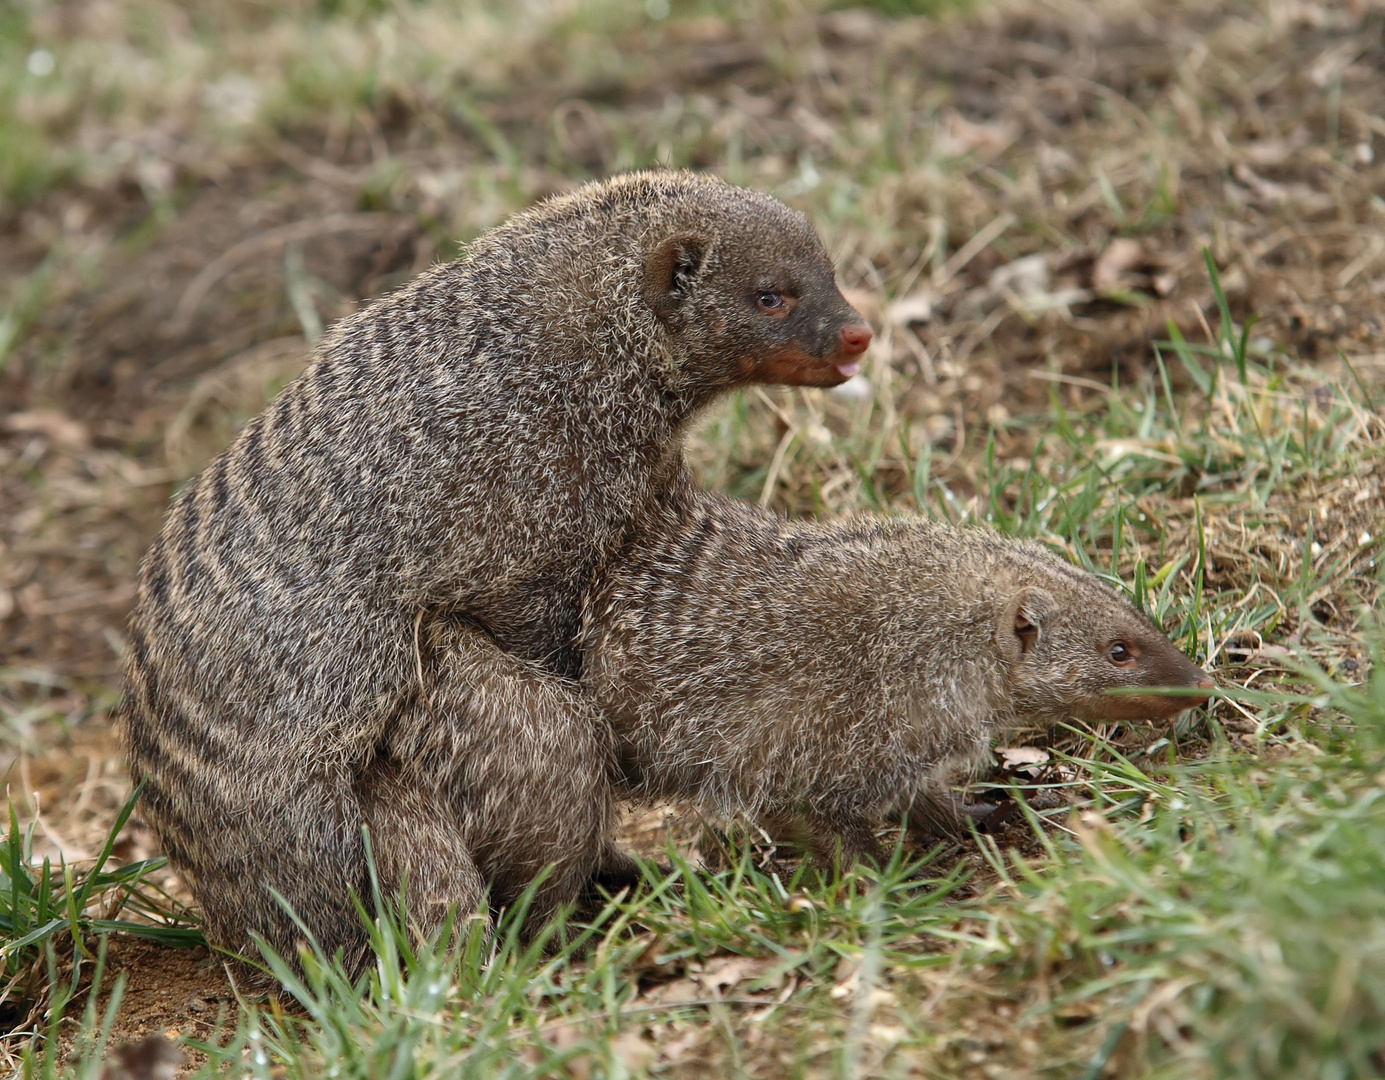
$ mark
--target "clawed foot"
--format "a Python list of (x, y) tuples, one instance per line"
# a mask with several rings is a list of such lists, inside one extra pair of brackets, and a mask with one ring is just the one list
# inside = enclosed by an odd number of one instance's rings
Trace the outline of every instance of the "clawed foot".
[[(614, 897), (623, 890), (635, 891), (647, 877), (640, 861), (610, 843), (605, 847), (584, 891), (586, 906), (600, 908), (602, 894)], [(673, 868), (658, 862), (651, 864), (661, 877), (672, 876)]]
[(999, 803), (979, 803), (966, 804), (957, 799), (956, 805), (959, 813), (970, 819), (981, 833), (994, 834), (1013, 818), (1017, 805), (1014, 800), (1007, 799)]
[(935, 843), (940, 840), (961, 840), (970, 835), (972, 825), (981, 833), (995, 834), (1014, 816), (1018, 804), (1008, 798), (995, 803), (965, 803), (958, 797), (949, 795), (917, 799), (908, 814), (908, 831), (915, 840), (922, 843)]

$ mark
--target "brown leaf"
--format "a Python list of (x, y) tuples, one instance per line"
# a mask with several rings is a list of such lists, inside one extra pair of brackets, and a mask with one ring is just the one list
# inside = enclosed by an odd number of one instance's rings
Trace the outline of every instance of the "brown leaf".
[(658, 1050), (636, 1031), (631, 1030), (620, 1033), (611, 1043), (612, 1054), (629, 1070), (636, 1071), (650, 1064), (658, 1055)]
[(880, 296), (876, 293), (865, 289), (843, 288), (842, 294), (849, 304), (869, 323), (877, 326), (880, 315)]
[[(552, 1049), (562, 1054), (574, 1049), (584, 1040), (584, 1033), (572, 1024), (557, 1024), (546, 1032), (546, 1040)], [(564, 1063), (565, 1075), (573, 1080), (588, 1080), (591, 1073), (591, 1054), (584, 1051), (576, 1054)]]
[(986, 158), (999, 154), (1014, 141), (1018, 133), (1015, 127), (1009, 124), (978, 124), (967, 120), (957, 113), (949, 111), (935, 138), (935, 147), (941, 155), (952, 157), (971, 152)]
[(702, 996), (702, 991), (692, 978), (683, 978), (666, 983), (654, 988), (645, 995), (648, 1000), (662, 1004), (679, 1004), (699, 1000)]
[(1300, 127), (1288, 138), (1271, 138), (1248, 141), (1239, 148), (1241, 157), (1252, 165), (1260, 168), (1280, 166), (1284, 164), (1308, 143), (1309, 137), (1306, 129)]
[(692, 1026), (676, 1038), (660, 1046), (660, 1053), (663, 1061), (670, 1064), (677, 1063), (694, 1055), (703, 1040), (704, 1030), (696, 1026)]
[(1139, 241), (1129, 238), (1113, 239), (1094, 264), (1092, 273), (1093, 289), (1099, 293), (1110, 293), (1121, 287), (1123, 275), (1139, 267), (1144, 261), (1144, 251)]
[[(738, 956), (726, 958), (710, 963), (699, 977), (702, 987), (716, 995), (720, 991), (734, 987), (744, 981), (751, 981), (763, 977), (777, 965), (777, 958), (755, 958)], [(771, 984), (776, 987), (782, 983), (782, 972), (778, 978), (771, 980), (760, 988), (765, 988)]]
[(925, 288), (911, 293), (894, 301), (889, 307), (887, 313), (888, 321), (897, 326), (906, 326), (913, 323), (925, 323), (931, 319), (935, 308), (941, 299), (938, 293), (931, 289)]
[(1044, 749), (1026, 746), (1008, 747), (997, 748), (996, 752), (1006, 767), (1011, 768), (1043, 764), (1049, 761), (1050, 757), (1049, 753)]

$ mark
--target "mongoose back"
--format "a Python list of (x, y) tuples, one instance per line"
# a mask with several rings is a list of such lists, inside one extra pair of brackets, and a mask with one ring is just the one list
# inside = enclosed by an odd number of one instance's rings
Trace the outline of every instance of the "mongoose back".
[(545, 865), (554, 864), (531, 910), (540, 917), (578, 893), (602, 860), (609, 813), (606, 744), (575, 684), (581, 596), (660, 494), (685, 483), (681, 441), (690, 418), (721, 393), (753, 381), (832, 386), (854, 374), (871, 333), (837, 290), (830, 261), (807, 219), (770, 198), (692, 173), (654, 172), (615, 178), (545, 202), (474, 241), (459, 261), (437, 267), (336, 325), (300, 376), (177, 496), (140, 569), (120, 723), (146, 817), (201, 903), (212, 942), (246, 952), (255, 934), (292, 955), (299, 932), (268, 891), (283, 894), (325, 948), (360, 963), (367, 943), (349, 894), (370, 895), (360, 827), (368, 824), (387, 892), (407, 877), (411, 918), (428, 928), (450, 903), (469, 911), (508, 904)]
[[(1173, 715), (1207, 697), (1161, 696), (1149, 687), (1210, 689), (1214, 684), (1147, 619), (1096, 577), (1059, 560), (1034, 543), (1013, 541), (981, 528), (959, 530), (917, 519), (848, 520), (827, 524), (791, 523), (764, 511), (714, 495), (676, 502), (666, 523), (638, 540), (587, 603), (583, 683), (608, 715), (624, 792), (638, 799), (686, 798), (715, 813), (796, 827), (824, 859), (840, 844), (843, 858), (876, 853), (873, 829), (910, 811), (911, 826), (955, 829), (959, 820), (947, 791), (951, 781), (978, 761), (995, 733), (1016, 725), (1051, 724), (1070, 717), (1105, 720)], [(1148, 689), (1131, 697), (1106, 694), (1114, 688)]]

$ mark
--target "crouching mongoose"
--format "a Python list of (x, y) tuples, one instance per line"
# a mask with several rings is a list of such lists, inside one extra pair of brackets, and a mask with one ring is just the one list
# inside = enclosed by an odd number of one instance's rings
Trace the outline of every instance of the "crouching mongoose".
[[(879, 856), (873, 829), (909, 816), (911, 827), (957, 828), (950, 783), (983, 759), (993, 735), (1017, 725), (1050, 725), (1070, 717), (1103, 720), (1168, 717), (1205, 699), (1214, 684), (1146, 618), (1095, 576), (1056, 558), (1035, 543), (1010, 540), (982, 528), (955, 529), (917, 519), (847, 520), (826, 524), (795, 523), (715, 495), (673, 499), (666, 523), (637, 540), (587, 603), (582, 683), (605, 712), (612, 729), (623, 793), (638, 800), (687, 799), (718, 815), (752, 818), (777, 831), (795, 827), (821, 859)], [(1193, 696), (1161, 695), (1161, 687), (1195, 689)], [(1141, 690), (1128, 697), (1107, 694), (1117, 688)]]
[(291, 956), (301, 933), (270, 893), (279, 892), (329, 953), (342, 948), (350, 968), (363, 962), (367, 940), (351, 897), (370, 898), (362, 825), (369, 825), (386, 894), (407, 881), (410, 919), (426, 931), (454, 904), (464, 913), (510, 904), (546, 865), (552, 867), (530, 909), (539, 919), (579, 893), (607, 856), (609, 746), (576, 686), (581, 597), (665, 490), (685, 483), (681, 441), (690, 419), (721, 393), (754, 381), (830, 387), (854, 374), (872, 333), (835, 287), (832, 265), (807, 219), (771, 198), (690, 173), (654, 172), (615, 178), (545, 202), (472, 242), (463, 255), (337, 324), (301, 375), (177, 496), (140, 569), (120, 724), (145, 816), (203, 908), (208, 939), (221, 947), (250, 952), (254, 934)]

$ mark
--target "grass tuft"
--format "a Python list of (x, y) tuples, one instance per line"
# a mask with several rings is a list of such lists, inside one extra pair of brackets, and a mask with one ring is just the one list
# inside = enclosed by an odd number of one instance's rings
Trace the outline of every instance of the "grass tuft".
[[(189, 913), (146, 877), (167, 864), (166, 858), (148, 859), (107, 868), (116, 840), (134, 809), (137, 791), (127, 799), (109, 830), (100, 853), (90, 867), (74, 867), (62, 861), (55, 867), (47, 856), (36, 864), (32, 856), (34, 821), (22, 830), (12, 801), (9, 805), (9, 830), (0, 846), (0, 993), (0, 1009), (21, 1018), (45, 1003), (49, 990), (55, 985), (55, 948), (72, 954), (72, 981), (66, 994), (74, 994), (84, 964), (93, 961), (92, 940), (113, 932), (130, 934), (175, 947), (190, 947), (204, 942)], [(60, 1016), (65, 1002), (55, 1001), (50, 1005)], [(134, 919), (118, 917), (127, 912), (138, 917)]]

